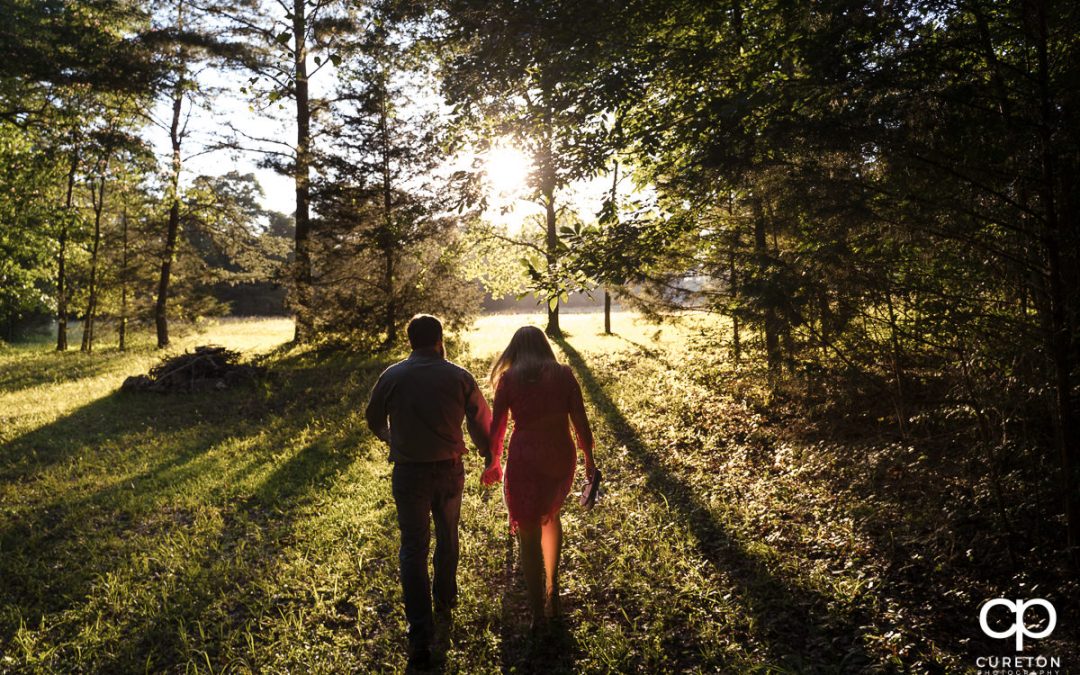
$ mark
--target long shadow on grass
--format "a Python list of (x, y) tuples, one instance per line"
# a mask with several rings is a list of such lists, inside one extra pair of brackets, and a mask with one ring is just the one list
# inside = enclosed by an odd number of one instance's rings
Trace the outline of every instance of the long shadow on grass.
[[(153, 669), (173, 668), (197, 656), (219, 666), (239, 647), (239, 638), (246, 626), (257, 624), (264, 618), (311, 611), (318, 598), (305, 591), (283, 589), (271, 584), (283, 553), (297, 544), (295, 529), (311, 502), (331, 487), (356, 459), (356, 454), (331, 448), (326, 437), (313, 441), (275, 469), (252, 495), (223, 510), (223, 526), (216, 540), (209, 541), (205, 552), (185, 566), (186, 584), (168, 605), (144, 621), (129, 621), (123, 631), (126, 637), (114, 657), (103, 664), (105, 671), (124, 670), (144, 664)], [(250, 653), (248, 666), (258, 667)], [(201, 624), (205, 629), (191, 629)]]
[(520, 569), (515, 569), (515, 539), (507, 533), (502, 570), (502, 588), (500, 642), (501, 673), (575, 673), (581, 671), (576, 665), (582, 653), (572, 634), (564, 623), (554, 624), (546, 634), (534, 636), (529, 634), (529, 625), (531, 617), (524, 580)]
[(68, 462), (73, 465), (94, 460), (97, 449), (108, 444), (133, 441), (148, 434), (167, 434), (179, 432), (212, 420), (222, 412), (207, 404), (207, 400), (190, 397), (178, 398), (150, 397), (134, 398), (114, 392), (85, 405), (48, 424), (20, 435), (0, 446), (0, 481), (25, 483), (35, 480), (50, 467)]
[[(259, 629), (268, 619), (275, 621), (310, 613), (320, 600), (309, 587), (278, 586), (275, 573), (285, 552), (297, 545), (297, 524), (311, 513), (311, 505), (335, 484), (357, 458), (353, 446), (356, 442), (349, 429), (335, 427), (323, 433), (309, 434), (305, 446), (273, 470), (250, 495), (238, 498), (222, 508), (223, 526), (215, 541), (208, 542), (206, 553), (186, 566), (187, 583), (181, 596), (147, 620), (130, 622), (123, 632), (128, 636), (113, 658), (104, 664), (104, 670), (122, 670), (150, 663), (152, 668), (172, 667), (194, 658), (219, 665), (235, 658), (236, 651), (249, 651), (241, 643), (241, 635), (250, 634), (254, 644), (265, 646)], [(309, 417), (299, 414), (270, 438), (270, 452), (284, 447), (308, 425)], [(357, 405), (349, 399), (349, 391), (321, 392), (328, 404), (320, 413), (329, 418), (339, 418)], [(249, 653), (245, 658), (248, 666), (257, 670), (259, 656)], [(381, 370), (382, 364), (374, 364), (364, 370), (371, 379)], [(192, 630), (191, 626), (209, 626), (212, 630)]]
[[(746, 610), (753, 615), (754, 624), (763, 627), (757, 632), (772, 659), (803, 671), (855, 671), (867, 667), (871, 660), (860, 643), (867, 620), (855, 614), (842, 615), (828, 610), (829, 599), (815, 590), (795, 586), (771, 572), (763, 561), (747, 552), (742, 544), (722, 525), (716, 522), (707, 505), (688, 482), (674, 473), (645, 445), (595, 377), (580, 354), (564, 339), (556, 341), (581, 380), (587, 393), (619, 439), (645, 471), (647, 489), (662, 497), (672, 512), (672, 516), (688, 528), (693, 535), (699, 554), (717, 570), (729, 576), (740, 588)], [(695, 660), (697, 656), (690, 654), (676, 654), (676, 660)]]
[[(34, 505), (27, 509), (10, 509), (0, 522), (0, 576), (6, 580), (0, 587), (0, 604), (17, 609), (28, 621), (82, 602), (94, 577), (108, 570), (94, 569), (89, 550), (109, 542), (107, 534), (126, 531), (132, 526), (130, 505), (138, 503), (168, 485), (181, 482), (204, 454), (237, 430), (213, 414), (221, 405), (222, 395), (216, 395), (208, 402), (189, 398), (177, 402), (171, 411), (160, 400), (136, 399), (114, 393), (5, 445), (0, 477), (13, 496), (24, 497)], [(148, 461), (149, 467), (130, 478), (124, 479), (128, 462)], [(77, 487), (90, 472), (104, 479), (85, 492)], [(160, 453), (161, 438), (174, 439), (187, 435), (186, 442), (168, 444), (169, 453)], [(51, 478), (44, 475), (51, 466), (58, 469)], [(0, 625), (1, 637), (14, 627)]]
[[(113, 393), (5, 446), (0, 476), (14, 495), (33, 503), (30, 508), (8, 511), (0, 522), (0, 598), (5, 624), (0, 624), (0, 651), (4, 651), (16, 627), (10, 623), (19, 615), (32, 627), (58, 612), (95, 600), (89, 595), (102, 578), (123, 569), (134, 585), (126, 593), (142, 593), (111, 619), (125, 626), (126, 639), (105, 649), (107, 670), (143, 669), (151, 660), (165, 668), (182, 653), (177, 622), (190, 626), (203, 619), (210, 604), (232, 607), (214, 625), (232, 626), (248, 617), (247, 604), (265, 604), (267, 598), (249, 597), (242, 591), (254, 584), (291, 542), (293, 523), (309, 500), (332, 483), (357, 456), (349, 448), (337, 449), (334, 440), (349, 447), (357, 441), (348, 428), (313, 434), (308, 428), (314, 411), (327, 418), (343, 417), (355, 407), (353, 386), (316, 368), (298, 375), (291, 372), (284, 390), (261, 402), (256, 392), (226, 392), (197, 397), (131, 397)], [(167, 565), (132, 574), (130, 559), (140, 544), (195, 536), (193, 504), (180, 490), (203, 483), (194, 509), (211, 506), (224, 520), (219, 536), (207, 538), (204, 549), (194, 548), (180, 578)], [(242, 492), (233, 487), (276, 461), (275, 454), (295, 445), (299, 433), (305, 433), (304, 446), (274, 469), (254, 491)], [(257, 444), (228, 458), (234, 465), (206, 455), (223, 441), (247, 437)], [(178, 584), (181, 578), (184, 586), (155, 609), (146, 605), (167, 584)], [(47, 642), (73, 640), (80, 626), (71, 625), (41, 637)], [(350, 370), (354, 377), (375, 377), (382, 365), (371, 363)], [(238, 590), (234, 597), (222, 589), (231, 584)], [(210, 645), (202, 651), (212, 656), (219, 645)], [(50, 479), (47, 469), (62, 464)], [(131, 471), (150, 464), (131, 479)]]
[(632, 346), (651, 359), (661, 363), (671, 369), (677, 367), (669, 361), (660, 351), (616, 333), (614, 336)]
[(45, 347), (32, 349), (21, 346), (18, 360), (6, 355), (4, 367), (0, 374), (0, 393), (12, 393), (44, 384), (56, 384), (101, 375), (115, 368), (117, 356), (122, 358), (130, 354), (112, 351), (99, 352), (94, 354), (84, 354), (76, 350), (58, 353), (51, 348)]

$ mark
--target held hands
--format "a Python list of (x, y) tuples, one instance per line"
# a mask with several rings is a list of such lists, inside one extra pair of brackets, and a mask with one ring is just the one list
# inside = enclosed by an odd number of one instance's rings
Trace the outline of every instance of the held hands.
[(490, 486), (501, 482), (503, 475), (501, 464), (498, 460), (493, 460), (487, 467), (481, 475), (481, 483), (485, 486)]

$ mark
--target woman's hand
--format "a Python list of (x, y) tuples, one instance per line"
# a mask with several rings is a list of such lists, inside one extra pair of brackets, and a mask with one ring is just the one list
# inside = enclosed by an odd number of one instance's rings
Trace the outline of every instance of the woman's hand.
[(591, 454), (585, 456), (585, 474), (588, 481), (592, 480), (596, 470)]
[(484, 471), (481, 476), (481, 483), (485, 486), (490, 486), (501, 482), (503, 476), (501, 464), (500, 462), (496, 460), (491, 463)]

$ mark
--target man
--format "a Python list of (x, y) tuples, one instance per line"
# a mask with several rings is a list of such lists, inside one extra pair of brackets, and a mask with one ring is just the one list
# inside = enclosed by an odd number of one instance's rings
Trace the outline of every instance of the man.
[[(376, 436), (389, 444), (389, 460), (393, 463), (392, 486), (401, 538), (399, 558), (406, 617), (409, 625), (410, 669), (427, 669), (431, 663), (431, 648), (435, 631), (432, 596), (443, 628), (448, 628), (450, 610), (457, 604), (456, 572), (459, 554), (458, 526), (464, 480), (462, 456), (466, 451), (461, 422), (466, 421), (470, 437), (483, 457), (490, 458), (488, 438), (491, 413), (474, 377), (468, 371), (446, 360), (440, 320), (430, 315), (416, 315), (406, 327), (412, 351), (409, 358), (387, 368), (374, 385), (366, 411), (367, 424)], [(430, 583), (427, 564), (431, 519), (435, 524), (434, 581)]]

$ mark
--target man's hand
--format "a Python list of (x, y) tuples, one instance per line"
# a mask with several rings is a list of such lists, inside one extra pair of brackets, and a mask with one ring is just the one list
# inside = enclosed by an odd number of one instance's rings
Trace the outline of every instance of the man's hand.
[(490, 486), (501, 482), (503, 474), (502, 471), (501, 463), (497, 461), (490, 463), (481, 475), (481, 483), (485, 486)]

